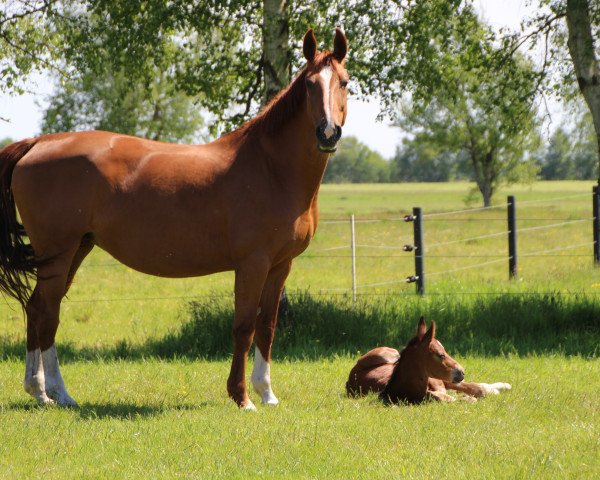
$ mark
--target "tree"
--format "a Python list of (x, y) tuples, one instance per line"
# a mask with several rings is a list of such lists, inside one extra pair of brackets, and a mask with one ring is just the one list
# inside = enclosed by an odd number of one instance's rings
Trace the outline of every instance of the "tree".
[(4, 137), (6, 138), (0, 139), (0, 148), (1, 148), (10, 144), (14, 142), (14, 140), (13, 139), (9, 137)]
[(574, 126), (567, 128), (563, 126), (555, 130), (544, 149), (538, 155), (538, 160), (541, 178), (548, 180), (562, 180), (566, 179), (579, 180), (590, 180), (595, 178), (597, 167), (595, 140), (595, 134), (589, 111), (587, 112), (580, 112)]
[(380, 154), (371, 150), (365, 145), (359, 141), (356, 137), (350, 136), (342, 139), (335, 155), (329, 160), (323, 181), (326, 183), (376, 183), (389, 182), (389, 163), (383, 159)]
[[(465, 8), (457, 20), (456, 28), (450, 31), (443, 40), (449, 44), (449, 53), (442, 55), (439, 67), (441, 87), (433, 92), (430, 99), (415, 99), (404, 103), (399, 124), (414, 134), (417, 139), (446, 152), (464, 156), (471, 165), (472, 175), (486, 207), (491, 205), (493, 195), (499, 184), (531, 179), (535, 176), (534, 164), (526, 154), (537, 146), (536, 113), (531, 94), (535, 91), (536, 73), (528, 61), (520, 55), (498, 61), (494, 35), (490, 28), (481, 23), (472, 9)], [(433, 38), (434, 43), (441, 39)]]
[(113, 72), (108, 71), (100, 76), (88, 71), (59, 84), (50, 100), (42, 121), (42, 133), (96, 129), (118, 132), (162, 141), (192, 143), (201, 140), (200, 131), (204, 124), (198, 108), (186, 94), (175, 91), (171, 82), (158, 71), (154, 82), (148, 87), (130, 82), (121, 71)]
[[(579, 92), (584, 99), (591, 114), (588, 121), (595, 127), (596, 161), (600, 166), (600, 64), (597, 55), (600, 42), (600, 2), (585, 0), (538, 0), (539, 9), (537, 14), (523, 22), (521, 32), (507, 35), (503, 38), (505, 56), (510, 56), (525, 46), (532, 48), (537, 45), (543, 45), (545, 53), (539, 83), (540, 90), (560, 95), (564, 97), (571, 97), (573, 86), (577, 85)], [(597, 167), (596, 174), (600, 179), (600, 172)]]
[(26, 78), (34, 72), (44, 69), (59, 70), (58, 61), (65, 53), (55, 29), (49, 26), (57, 20), (57, 11), (60, 7), (60, 2), (56, 0), (19, 0), (6, 3), (0, 10), (0, 93), (9, 94), (18, 94), (23, 93)]
[(390, 160), (390, 181), (395, 182), (444, 182), (465, 179), (473, 179), (466, 156), (463, 151), (456, 152), (448, 150), (445, 146), (441, 147), (434, 142), (430, 141), (427, 135), (417, 135), (413, 138), (405, 140), (401, 146), (397, 148), (395, 156)]
[[(435, 69), (429, 68), (443, 44), (433, 49), (428, 38), (448, 31), (454, 14), (461, 9), (461, 0), (327, 0), (212, 0), (208, 1), (170, 0), (76, 0), (72, 2), (52, 2), (48, 0), (39, 29), (52, 34), (53, 45), (60, 45), (48, 65), (101, 74), (108, 59), (112, 64), (111, 71), (121, 71), (136, 84), (151, 84), (155, 69), (165, 72), (178, 89), (197, 99), (203, 108), (215, 116), (214, 133), (233, 126), (254, 115), (275, 90), (288, 81), (291, 72), (297, 70), (303, 62), (298, 49), (299, 40), (308, 27), (314, 27), (324, 44), (331, 44), (334, 26), (344, 25), (348, 36), (354, 40), (348, 62), (354, 81), (354, 90), (360, 97), (377, 95), (390, 112), (403, 92), (413, 88), (415, 96), (424, 95), (436, 84)], [(17, 13), (25, 15), (28, 2), (23, 2)]]
[(570, 55), (572, 59), (579, 88), (590, 110), (596, 133), (598, 160), (600, 166), (600, 64), (596, 55), (595, 43), (600, 40), (594, 38), (592, 27), (592, 18), (595, 22), (596, 36), (600, 35), (600, 5), (595, 1), (592, 7), (588, 0), (566, 0), (566, 16), (568, 31), (568, 39), (567, 43)]

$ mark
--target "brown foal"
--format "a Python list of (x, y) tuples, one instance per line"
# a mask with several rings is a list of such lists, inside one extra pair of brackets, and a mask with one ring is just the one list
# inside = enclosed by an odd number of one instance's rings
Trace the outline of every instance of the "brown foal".
[(454, 397), (447, 394), (447, 390), (455, 390), (466, 394), (466, 399), (471, 401), (489, 394), (497, 394), (502, 390), (512, 388), (509, 384), (500, 382), (492, 384), (463, 382), (465, 370), (445, 350), (441, 343), (435, 337), (436, 326), (434, 321), (428, 331), (423, 316), (418, 323), (416, 335), (401, 352), (389, 347), (378, 347), (368, 352), (359, 359), (351, 371), (346, 385), (347, 395), (352, 396), (359, 396), (377, 392), (385, 402), (417, 404), (429, 399), (444, 401), (455, 401)]

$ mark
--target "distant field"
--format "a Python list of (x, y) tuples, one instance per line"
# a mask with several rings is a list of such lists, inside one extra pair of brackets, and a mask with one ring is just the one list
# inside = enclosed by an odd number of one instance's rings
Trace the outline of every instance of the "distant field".
[[(24, 321), (16, 305), (0, 303), (0, 478), (28, 477), (40, 473), (49, 478), (139, 478), (151, 472), (162, 478), (264, 477), (345, 478), (429, 478), (440, 475), (462, 478), (595, 478), (599, 468), (600, 433), (598, 389), (600, 374), (600, 269), (592, 264), (592, 182), (539, 182), (529, 186), (514, 186), (495, 194), (497, 209), (425, 218), (427, 297), (420, 299), (402, 279), (413, 272), (413, 256), (398, 249), (412, 240), (412, 225), (398, 220), (418, 205), (427, 214), (479, 207), (465, 204), (471, 184), (323, 185), (319, 199), (321, 216), (319, 230), (307, 251), (296, 260), (287, 285), (292, 303), (291, 323), (281, 330), (275, 344), (274, 387), (283, 404), (275, 409), (261, 409), (257, 415), (242, 415), (227, 398), (225, 388), (233, 282), (231, 272), (198, 279), (167, 280), (137, 274), (96, 248), (84, 263), (64, 304), (58, 339), (67, 386), (82, 407), (75, 411), (35, 408), (21, 388)], [(358, 354), (382, 342), (399, 346), (410, 336), (419, 313), (435, 318), (446, 349), (459, 355), (471, 380), (508, 381), (514, 385), (514, 391), (478, 403), (386, 408), (373, 399), (347, 400), (342, 393), (347, 374)], [(519, 229), (564, 223), (558, 227), (519, 232), (519, 280), (508, 281), (507, 236), (473, 239), (507, 230), (505, 205), (508, 193), (516, 196)], [(351, 307), (350, 214), (356, 215), (358, 306)]]

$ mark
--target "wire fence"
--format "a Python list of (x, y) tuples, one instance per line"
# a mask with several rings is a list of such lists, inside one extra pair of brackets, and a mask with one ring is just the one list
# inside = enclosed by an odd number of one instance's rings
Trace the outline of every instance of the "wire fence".
[[(358, 297), (386, 297), (396, 295), (409, 284), (423, 282), (425, 278), (451, 277), (455, 273), (469, 270), (473, 271), (517, 261), (516, 250), (513, 256), (506, 246), (510, 236), (535, 234), (553, 230), (593, 226), (579, 231), (578, 235), (564, 234), (565, 242), (561, 245), (547, 245), (542, 249), (529, 249), (519, 254), (517, 258), (557, 258), (557, 254), (568, 259), (589, 258), (591, 262), (599, 263), (598, 252), (599, 223), (597, 209), (600, 202), (596, 188), (593, 194), (593, 216), (583, 215), (579, 218), (528, 216), (519, 219), (519, 228), (515, 223), (511, 226), (504, 211), (514, 206), (514, 200), (494, 206), (425, 213), (405, 215), (392, 217), (357, 219), (352, 215), (348, 218), (331, 219), (320, 222), (320, 229), (335, 228), (346, 225), (350, 234), (349, 241), (328, 246), (315, 246), (297, 258), (300, 268), (308, 262), (321, 262), (328, 260), (342, 262), (341, 268), (347, 268), (350, 281), (343, 286), (332, 286), (302, 289), (315, 296), (335, 296), (351, 298), (355, 303)], [(64, 303), (75, 304), (122, 302), (190, 301), (205, 298), (233, 298), (233, 286), (225, 293), (199, 293), (179, 295), (119, 295), (112, 297), (80, 298), (66, 298)], [(426, 225), (482, 224), (490, 228), (491, 232), (460, 237), (461, 228), (452, 230), (454, 238), (436, 241), (436, 229), (427, 230), (422, 246), (415, 241), (415, 231), (411, 227), (417, 220)], [(381, 224), (394, 224), (397, 230), (394, 244), (373, 242), (356, 242), (357, 232), (368, 227), (371, 236)], [(394, 262), (392, 278), (380, 278), (375, 281), (360, 281), (364, 272), (357, 267), (357, 260), (362, 261), (361, 266), (366, 270), (372, 261)], [(589, 193), (521, 201), (518, 206), (553, 206), (565, 201), (589, 197)], [(551, 291), (529, 292), (492, 292), (480, 289), (476, 291), (460, 291), (460, 295), (550, 295), (556, 293)], [(84, 263), (80, 269), (97, 269), (126, 268), (121, 263), (112, 260), (94, 263)], [(470, 248), (475, 242), (479, 246), (486, 241), (500, 241), (507, 238), (501, 251), (495, 246), (496, 251), (488, 252)], [(446, 262), (447, 268), (425, 271), (424, 258)], [(593, 238), (586, 241), (569, 241), (570, 237), (585, 238), (593, 233)], [(503, 221), (509, 228), (498, 230), (493, 226)], [(316, 267), (318, 272), (328, 269), (325, 265), (318, 263)], [(577, 295), (581, 293), (565, 291), (562, 295)], [(587, 295), (600, 295), (600, 288), (598, 292), (586, 292)], [(393, 287), (394, 290), (381, 291), (381, 287)], [(442, 292), (427, 293), (431, 295), (448, 295)], [(463, 264), (468, 260), (475, 260), (475, 263)], [(455, 252), (447, 247), (461, 248)], [(425, 293), (424, 286), (416, 292)], [(482, 215), (493, 212), (498, 216)], [(581, 249), (586, 249), (586, 253), (577, 253)], [(528, 245), (521, 240), (519, 246)], [(400, 242), (402, 238), (412, 243)], [(291, 296), (299, 293), (291, 290)], [(421, 271), (417, 268), (420, 261)], [(344, 277), (342, 272), (337, 278)]]
[[(594, 212), (592, 216), (583, 215), (582, 218), (565, 218), (530, 216), (519, 219), (520, 225), (517, 229), (516, 214), (516, 199), (512, 196), (508, 197), (507, 202), (489, 207), (472, 208), (440, 212), (424, 213), (416, 206), (412, 213), (400, 218), (357, 220), (352, 215), (350, 219), (352, 235), (349, 246), (340, 245), (317, 250), (317, 252), (339, 251), (350, 248), (349, 254), (335, 256), (352, 258), (352, 297), (354, 301), (365, 289), (413, 283), (417, 283), (417, 293), (425, 294), (425, 277), (424, 258), (441, 259), (460, 262), (447, 268), (427, 273), (427, 277), (441, 277), (468, 270), (477, 270), (504, 263), (508, 265), (509, 277), (516, 278), (518, 273), (518, 258), (547, 258), (560, 256), (573, 259), (586, 257), (598, 264), (600, 260), (598, 241), (600, 227), (598, 219), (598, 192), (596, 186), (592, 196)], [(394, 245), (367, 243), (357, 243), (355, 237), (355, 224), (363, 222), (401, 221), (415, 224), (412, 244)], [(593, 233), (593, 240), (584, 242), (573, 242), (550, 248), (526, 250), (523, 254), (517, 255), (517, 233), (528, 235), (533, 233), (566, 228), (587, 224), (592, 226), (583, 236)], [(372, 282), (359, 283), (357, 279), (356, 259), (383, 258), (390, 259), (400, 259), (415, 260), (415, 271), (408, 274), (407, 267), (403, 267), (407, 273), (404, 277)], [(457, 238), (458, 234), (453, 238), (441, 241), (435, 241), (435, 234), (423, 236), (423, 225), (431, 222), (484, 222), (492, 226), (497, 222), (505, 222), (507, 229)], [(504, 252), (493, 253), (443, 253), (451, 246), (463, 245), (462, 250), (469, 250), (468, 245), (485, 240), (498, 239), (507, 238), (507, 247)], [(546, 203), (552, 206), (564, 201), (589, 197), (588, 193), (530, 200), (519, 202), (521, 206), (539, 206)], [(472, 216), (484, 212), (500, 212), (507, 210), (507, 216)], [(390, 252), (393, 254), (367, 254), (356, 253), (361, 249)], [(466, 265), (461, 263), (466, 259), (478, 259), (483, 261)], [(587, 247), (587, 253), (564, 253)], [(343, 288), (327, 288), (328, 292), (343, 291)], [(572, 235), (566, 233), (562, 235), (567, 239)], [(543, 224), (530, 226), (533, 221)], [(317, 253), (310, 258), (321, 257)], [(338, 223), (343, 220), (330, 221)], [(401, 251), (405, 254), (394, 254)], [(407, 256), (412, 251), (413, 256)]]

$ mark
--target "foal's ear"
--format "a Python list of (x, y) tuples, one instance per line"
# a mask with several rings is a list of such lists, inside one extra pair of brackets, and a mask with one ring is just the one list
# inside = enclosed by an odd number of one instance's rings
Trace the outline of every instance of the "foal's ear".
[(338, 62), (342, 62), (346, 56), (348, 49), (348, 42), (346, 37), (344, 33), (340, 28), (336, 28), (336, 31), (334, 41), (334, 49), (333, 56)]
[(425, 334), (427, 329), (425, 321), (424, 316), (421, 316), (418, 323), (416, 335), (420, 342), (423, 338)]
[(313, 29), (309, 29), (306, 33), (304, 37), (303, 44), (303, 52), (304, 56), (309, 62), (313, 61), (316, 54), (317, 44), (316, 37), (315, 37)]
[(433, 320), (429, 329), (425, 334), (422, 340), (422, 343), (428, 346), (435, 337), (436, 329), (436, 324)]

